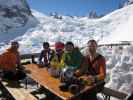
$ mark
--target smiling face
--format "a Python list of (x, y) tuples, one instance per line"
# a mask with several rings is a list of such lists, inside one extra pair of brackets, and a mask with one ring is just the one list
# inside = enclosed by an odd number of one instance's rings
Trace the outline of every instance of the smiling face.
[(11, 48), (15, 50), (17, 50), (19, 47), (19, 43), (17, 42), (12, 42), (11, 44)]
[(46, 50), (50, 49), (49, 48), (49, 43), (48, 42), (44, 42), (43, 44), (43, 48)]
[(59, 55), (61, 55), (63, 53), (63, 49), (56, 49), (56, 53)]
[(95, 40), (90, 40), (87, 45), (89, 53), (91, 54), (95, 54), (97, 49), (97, 44)]
[(73, 45), (69, 44), (65, 46), (65, 51), (69, 53), (73, 51), (74, 47)]
[(44, 45), (43, 47), (46, 51), (47, 49), (48, 51), (49, 47), (48, 45)]

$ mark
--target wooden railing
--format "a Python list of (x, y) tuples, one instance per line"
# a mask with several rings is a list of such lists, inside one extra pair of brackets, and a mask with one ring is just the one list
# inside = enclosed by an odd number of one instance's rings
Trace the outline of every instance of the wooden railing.
[[(123, 43), (118, 43), (104, 44), (99, 44), (98, 47), (107, 46), (111, 47), (116, 46), (128, 46), (133, 45), (129, 42), (125, 42)], [(33, 53), (31, 54), (23, 54), (21, 55), (21, 59), (31, 59), (39, 57), (40, 53)], [(80, 49), (80, 50), (85, 48), (86, 47), (82, 47), (78, 49)]]
[(39, 57), (40, 53), (33, 53), (31, 54), (23, 54), (21, 55), (21, 59), (31, 59)]
[(98, 45), (99, 47), (104, 46), (108, 46), (112, 47), (117, 46), (126, 46), (133, 45), (129, 42), (124, 42), (126, 43), (114, 43), (106, 44), (102, 44)]

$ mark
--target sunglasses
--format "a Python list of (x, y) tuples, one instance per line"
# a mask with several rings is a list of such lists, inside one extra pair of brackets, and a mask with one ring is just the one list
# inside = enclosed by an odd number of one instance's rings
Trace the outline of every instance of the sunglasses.
[(63, 49), (56, 49), (56, 53), (57, 52), (63, 51)]

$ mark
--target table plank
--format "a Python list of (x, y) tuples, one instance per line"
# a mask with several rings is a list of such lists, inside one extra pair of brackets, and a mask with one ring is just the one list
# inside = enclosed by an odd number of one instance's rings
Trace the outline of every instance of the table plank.
[[(27, 90), (23, 88), (11, 87), (6, 84), (10, 84), (6, 82), (2, 81), (3, 86), (6, 88), (14, 98), (15, 100), (38, 100), (32, 94), (30, 94), (30, 92)], [(11, 84), (11, 83), (10, 83)]]

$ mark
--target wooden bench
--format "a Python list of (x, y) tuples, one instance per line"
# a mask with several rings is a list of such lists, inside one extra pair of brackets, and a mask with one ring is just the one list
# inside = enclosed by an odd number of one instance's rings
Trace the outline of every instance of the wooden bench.
[(18, 87), (20, 88), (16, 87), (12, 87), (8, 85), (8, 84), (12, 85), (10, 84), (15, 85), (19, 85), (17, 84), (11, 83), (3, 81), (1, 83), (3, 86), (11, 95), (15, 100), (37, 100), (37, 98), (36, 98), (31, 94), (30, 93), (28, 90), (21, 87), (22, 88)]
[(117, 91), (114, 90), (106, 87), (104, 87), (104, 91), (103, 89), (102, 94), (106, 95), (105, 96), (104, 100), (110, 100), (110, 97), (114, 97), (121, 100), (125, 100), (127, 96), (127, 94)]

